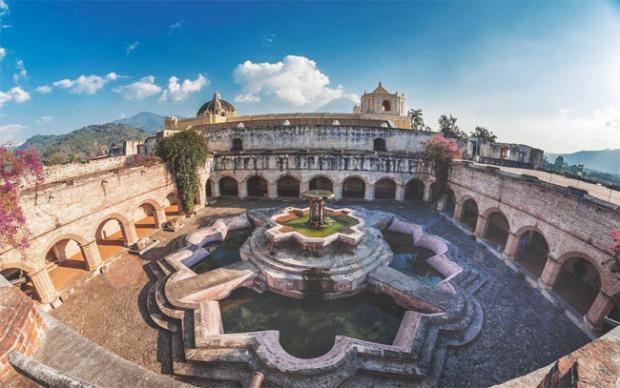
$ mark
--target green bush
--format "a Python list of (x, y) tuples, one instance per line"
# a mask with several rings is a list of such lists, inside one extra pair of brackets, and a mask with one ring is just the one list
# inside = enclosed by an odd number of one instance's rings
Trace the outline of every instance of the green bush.
[(199, 134), (192, 130), (186, 130), (169, 137), (164, 138), (159, 141), (156, 148), (156, 155), (160, 157), (164, 162), (168, 170), (174, 178), (176, 184), (179, 202), (184, 213), (188, 214), (193, 212), (194, 202), (198, 188), (199, 181), (198, 172), (199, 167), (205, 165), (207, 154), (207, 147), (206, 140)]

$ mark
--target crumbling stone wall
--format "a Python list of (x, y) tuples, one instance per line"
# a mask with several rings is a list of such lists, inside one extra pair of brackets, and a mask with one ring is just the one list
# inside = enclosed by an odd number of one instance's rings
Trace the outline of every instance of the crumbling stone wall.
[(571, 257), (582, 257), (596, 267), (601, 279), (601, 289), (587, 316), (588, 322), (593, 325), (600, 324), (604, 316), (608, 314), (620, 295), (620, 280), (618, 275), (611, 270), (615, 260), (608, 251), (612, 243), (611, 231), (620, 227), (620, 215), (613, 205), (589, 196), (584, 192), (549, 184), (528, 176), (524, 176), (503, 172), (496, 168), (476, 166), (462, 162), (453, 164), (450, 171), (449, 187), (455, 193), (456, 204), (454, 217), (460, 221), (464, 202), (469, 199), (474, 199), (479, 209), (475, 233), (481, 237), (485, 235), (489, 216), (496, 212), (503, 214), (508, 221), (510, 230), (503, 254), (508, 257), (515, 257), (521, 236), (531, 230), (539, 232), (544, 238), (549, 248), (549, 254), (543, 271), (538, 281), (542, 289), (552, 289), (557, 281), (563, 263)]

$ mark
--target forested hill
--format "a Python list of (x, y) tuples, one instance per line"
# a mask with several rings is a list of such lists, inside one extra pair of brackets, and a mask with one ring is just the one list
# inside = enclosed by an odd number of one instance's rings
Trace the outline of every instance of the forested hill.
[(42, 161), (47, 165), (65, 163), (73, 161), (83, 161), (94, 157), (107, 155), (109, 148), (116, 146), (121, 146), (125, 140), (145, 140), (150, 135), (147, 131), (122, 124), (110, 123), (98, 125), (90, 125), (63, 135), (34, 135), (18, 148), (24, 149), (33, 147), (38, 150), (41, 156)]
[(562, 155), (566, 163), (570, 165), (583, 163), (586, 169), (596, 170), (614, 174), (620, 174), (620, 149), (604, 149), (606, 150), (583, 151), (567, 154), (547, 154), (547, 158), (552, 164), (557, 156)]

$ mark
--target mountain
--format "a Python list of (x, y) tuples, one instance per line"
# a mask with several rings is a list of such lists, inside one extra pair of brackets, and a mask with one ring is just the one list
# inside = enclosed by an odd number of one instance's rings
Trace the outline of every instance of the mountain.
[(122, 124), (112, 123), (97, 125), (90, 125), (63, 135), (35, 135), (18, 147), (21, 149), (30, 148), (34, 148), (38, 150), (41, 156), (43, 163), (48, 165), (64, 163), (74, 161), (86, 160), (90, 158), (107, 155), (110, 148), (122, 145), (124, 140), (144, 140), (150, 135), (148, 131)]
[(133, 127), (137, 128), (142, 129), (150, 133), (153, 133), (160, 129), (164, 128), (164, 123), (165, 117), (154, 113), (148, 112), (140, 112), (128, 118), (121, 119), (113, 121), (113, 123), (120, 124), (124, 124)]
[(552, 163), (560, 155), (562, 156), (569, 165), (583, 163), (585, 168), (588, 169), (601, 171), (613, 174), (620, 174), (620, 149), (604, 149), (606, 150), (582, 151), (567, 154), (546, 154), (548, 160)]

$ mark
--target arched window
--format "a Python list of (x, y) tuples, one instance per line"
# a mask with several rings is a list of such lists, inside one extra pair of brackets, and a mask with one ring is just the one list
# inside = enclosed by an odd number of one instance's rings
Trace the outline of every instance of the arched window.
[(267, 181), (263, 178), (258, 176), (254, 176), (249, 178), (247, 182), (247, 188), (248, 196), (253, 197), (267, 197), (268, 191), (267, 185)]
[(243, 144), (241, 139), (240, 138), (236, 138), (232, 140), (232, 144), (231, 151), (239, 151), (243, 150)]
[(389, 100), (384, 100), (382, 104), (383, 108), (384, 111), (389, 112), (391, 111), (391, 104)]
[(385, 139), (381, 138), (375, 138), (374, 141), (373, 147), (374, 151), (382, 152), (386, 152), (386, 143)]
[(424, 183), (417, 179), (411, 179), (407, 184), (405, 190), (405, 199), (412, 201), (422, 201), (424, 196)]
[(469, 230), (474, 231), (476, 228), (479, 212), (477, 204), (473, 199), (467, 199), (463, 204), (463, 209), (462, 214), (461, 221)]
[(127, 242), (127, 239), (125, 231), (121, 222), (114, 218), (110, 218), (98, 226), (96, 233), (96, 243), (101, 257), (104, 261), (116, 256), (123, 250)]
[(136, 232), (139, 238), (152, 235), (157, 231), (157, 226), (159, 222), (157, 212), (155, 208), (152, 204), (148, 203), (143, 203), (137, 209), (134, 217), (138, 220), (135, 223)]
[(365, 196), (365, 185), (364, 181), (359, 178), (352, 177), (346, 179), (343, 183), (343, 198), (356, 199), (363, 199)]
[(534, 230), (528, 230), (520, 236), (516, 253), (515, 258), (520, 264), (536, 277), (540, 277), (544, 269), (549, 252), (548, 244), (543, 236), (538, 232)]
[(332, 181), (327, 178), (323, 177), (317, 177), (312, 179), (309, 183), (309, 189), (312, 190), (324, 190), (328, 191), (333, 192), (333, 185)]
[(504, 215), (501, 212), (497, 211), (491, 214), (488, 219), (487, 229), (484, 236), (487, 241), (497, 248), (498, 251), (503, 251), (507, 241), (510, 229), (508, 221)]
[(220, 195), (225, 196), (238, 197), (238, 187), (237, 182), (234, 178), (230, 177), (224, 177), (219, 180)]
[(574, 257), (568, 259), (562, 264), (559, 276), (553, 288), (562, 298), (576, 309), (582, 314), (586, 314), (595, 300), (600, 288), (601, 281), (599, 273), (596, 267), (587, 260), (581, 257)]
[(89, 269), (86, 257), (86, 253), (78, 241), (69, 238), (58, 241), (46, 254), (46, 266), (52, 282), (56, 290), (63, 290), (73, 284), (75, 280), (84, 275)]
[(500, 158), (503, 159), (508, 159), (510, 156), (510, 149), (506, 146), (502, 146), (500, 150)]
[(396, 189), (396, 183), (392, 179), (384, 178), (376, 182), (375, 187), (375, 199), (395, 199)]
[(294, 177), (286, 176), (279, 179), (277, 183), (277, 191), (278, 197), (299, 197), (300, 192), (299, 183)]

